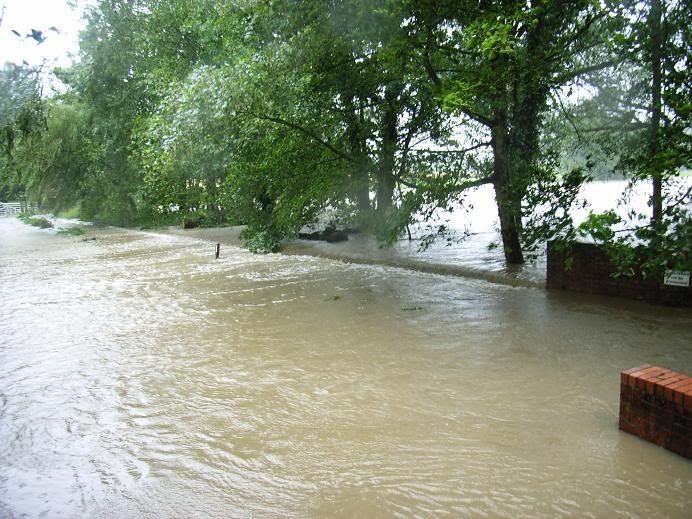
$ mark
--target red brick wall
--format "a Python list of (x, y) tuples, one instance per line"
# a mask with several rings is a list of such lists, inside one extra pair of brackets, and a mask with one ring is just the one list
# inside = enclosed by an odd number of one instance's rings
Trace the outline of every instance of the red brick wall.
[(663, 368), (649, 365), (644, 365), (621, 372), (619, 425), (620, 430), (633, 434), (688, 458), (692, 459), (692, 378)]
[[(550, 289), (560, 289), (595, 294), (613, 296), (675, 306), (692, 306), (692, 287), (683, 288), (663, 285), (660, 279), (645, 279), (640, 276), (615, 278), (611, 275), (617, 271), (605, 250), (598, 245), (585, 243), (571, 243), (569, 252), (557, 246), (555, 242), (549, 242), (547, 254), (547, 274), (546, 287)], [(572, 263), (569, 269), (564, 268), (570, 257)]]

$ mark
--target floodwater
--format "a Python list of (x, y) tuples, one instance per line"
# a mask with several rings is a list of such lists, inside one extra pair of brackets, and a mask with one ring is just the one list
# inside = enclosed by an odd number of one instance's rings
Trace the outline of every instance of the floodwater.
[(224, 243), (219, 260), (214, 260), (214, 242), (193, 237), (102, 228), (78, 237), (60, 236), (4, 217), (0, 221), (0, 517), (577, 517), (689, 517), (692, 510), (692, 462), (618, 430), (619, 371), (647, 362), (692, 374), (692, 314), (687, 310), (491, 283), (486, 281), (296, 255), (256, 256)]
[[(455, 204), (453, 212), (441, 212), (428, 222), (410, 226), (410, 230), (413, 240), (409, 241), (405, 236), (391, 247), (383, 247), (372, 237), (357, 234), (350, 237), (348, 244), (297, 240), (284, 246), (285, 252), (291, 254), (306, 254), (335, 259), (344, 259), (355, 263), (370, 264), (375, 263), (425, 272), (478, 278), (513, 286), (536, 287), (545, 287), (546, 258), (544, 246), (532, 251), (526, 251), (526, 264), (519, 267), (506, 265), (501, 244), (496, 203), (492, 186), (487, 185), (467, 192), (464, 205)], [(570, 212), (576, 226), (582, 223), (591, 211), (598, 212), (613, 210), (626, 220), (628, 210), (633, 209), (646, 215), (650, 210), (647, 205), (651, 189), (649, 183), (641, 182), (628, 191), (626, 181), (620, 180), (587, 183), (582, 189), (579, 199), (589, 202), (585, 208), (575, 208)], [(448, 231), (447, 235), (434, 241), (422, 250), (420, 238), (436, 230), (439, 225), (444, 225)], [(685, 186), (692, 186), (692, 176), (679, 180)], [(211, 233), (208, 238), (223, 241), (224, 237)], [(620, 199), (627, 199), (627, 204), (619, 205)], [(692, 200), (687, 207), (692, 212)], [(625, 228), (632, 226), (626, 223)]]

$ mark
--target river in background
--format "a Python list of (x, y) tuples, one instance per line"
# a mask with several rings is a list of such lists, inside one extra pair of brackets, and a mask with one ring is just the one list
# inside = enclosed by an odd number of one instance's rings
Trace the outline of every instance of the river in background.
[(688, 517), (692, 506), (692, 462), (618, 430), (619, 371), (646, 362), (692, 373), (692, 316), (689, 311), (449, 276), (303, 256), (253, 255), (231, 245), (223, 245), (220, 260), (214, 260), (214, 242), (187, 236), (91, 227), (83, 237), (62, 236), (2, 217), (0, 231), (0, 517), (393, 517), (400, 516), (575, 517)]
[[(480, 188), (468, 191), (463, 204), (455, 204), (453, 212), (442, 212), (429, 222), (413, 225), (410, 229), (413, 240), (409, 240), (404, 236), (390, 247), (385, 247), (371, 236), (357, 234), (350, 236), (347, 244), (298, 240), (284, 245), (283, 252), (290, 254), (306, 254), (364, 264), (374, 263), (426, 272), (477, 278), (513, 286), (536, 287), (545, 287), (546, 263), (546, 246), (540, 246), (534, 251), (525, 253), (527, 262), (520, 266), (506, 266), (499, 231), (499, 224), (493, 188), (488, 184)], [(627, 191), (627, 181), (612, 180), (591, 183), (584, 185), (579, 198), (588, 201), (588, 207), (575, 209), (571, 213), (575, 225), (582, 223), (591, 211), (598, 213), (613, 209), (624, 219), (630, 207), (644, 214), (650, 212), (647, 204), (651, 189), (648, 183), (642, 182)], [(213, 230), (195, 231), (207, 239), (238, 244), (237, 231), (218, 233)], [(419, 238), (436, 230), (439, 225), (444, 225), (449, 233), (423, 248)], [(692, 185), (692, 177), (682, 179), (681, 183)], [(627, 198), (627, 204), (620, 207), (619, 200)]]

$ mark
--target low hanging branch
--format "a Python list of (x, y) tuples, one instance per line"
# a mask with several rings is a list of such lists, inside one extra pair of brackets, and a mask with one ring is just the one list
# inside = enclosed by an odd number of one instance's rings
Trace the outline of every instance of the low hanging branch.
[(554, 85), (559, 85), (567, 83), (569, 81), (581, 76), (616, 66), (620, 61), (610, 59), (599, 63), (570, 70), (556, 76), (552, 80)]
[[(427, 74), (432, 82), (436, 90), (441, 91), (443, 87), (442, 81), (432, 64), (427, 47), (423, 54), (423, 64)], [(458, 107), (459, 111), (470, 118), (487, 127), (492, 127), (492, 119), (464, 107)]]
[(650, 126), (645, 123), (640, 123), (636, 122), (634, 123), (629, 123), (615, 124), (605, 125), (597, 127), (591, 127), (582, 129), (582, 132), (594, 133), (607, 131), (608, 132), (633, 132), (638, 131), (646, 129)]
[(267, 115), (258, 114), (250, 112), (246, 112), (245, 115), (261, 120), (267, 121), (282, 125), (295, 130), (309, 137), (339, 157), (351, 163), (358, 163), (355, 159), (337, 148), (327, 141), (321, 138), (311, 130), (303, 127), (297, 124), (278, 117)]
[(665, 211), (670, 214), (679, 206), (683, 204), (688, 204), (692, 196), (692, 185), (683, 195), (679, 197), (677, 201), (673, 204), (666, 207)]
[(415, 153), (445, 154), (465, 154), (480, 148), (485, 147), (491, 146), (492, 142), (482, 142), (478, 144), (468, 148), (456, 150), (455, 149), (445, 150), (416, 149), (409, 150), (412, 152)]
[(567, 110), (565, 106), (559, 93), (554, 92), (553, 98), (557, 100), (561, 110), (563, 114), (573, 129), (576, 135), (579, 142), (583, 141), (582, 135), (574, 120), (572, 116)]
[[(470, 180), (462, 183), (454, 187), (451, 191), (457, 192), (461, 192), (475, 187), (479, 187), (483, 185), (495, 183), (496, 177), (494, 174), (489, 176), (474, 180)], [(419, 189), (422, 187), (420, 185), (413, 182), (407, 181), (400, 178), (396, 180), (403, 185), (415, 189)]]

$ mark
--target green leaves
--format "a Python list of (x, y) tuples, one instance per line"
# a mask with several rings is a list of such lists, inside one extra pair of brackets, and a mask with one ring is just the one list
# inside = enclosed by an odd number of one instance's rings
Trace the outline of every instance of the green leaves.
[(590, 212), (587, 218), (583, 223), (579, 225), (577, 231), (580, 236), (590, 236), (598, 242), (607, 242), (612, 241), (615, 236), (615, 232), (612, 227), (622, 224), (622, 220), (613, 209), (602, 213), (596, 213)]
[[(487, 183), (495, 187), (507, 260), (522, 261), (520, 246), (534, 248), (547, 238), (575, 238), (581, 231), (598, 240), (622, 243), (621, 223), (611, 214), (594, 215), (576, 230), (570, 212), (581, 207), (580, 189), (597, 167), (581, 160), (587, 152), (599, 157), (601, 171), (617, 166), (637, 178), (652, 176), (662, 180), (665, 202), (664, 219), (653, 227), (637, 221), (631, 239), (654, 245), (669, 254), (668, 263), (685, 263), (688, 218), (680, 193), (668, 189), (683, 165), (690, 164), (690, 98), (686, 71), (689, 7), (682, 2), (668, 4), (661, 30), (666, 34), (661, 79), (661, 107), (656, 147), (651, 144), (649, 69), (653, 48), (647, 23), (648, 3), (556, 2), (506, 2), (351, 0), (335, 2), (278, 0), (268, 1), (99, 0), (93, 4), (82, 39), (82, 64), (61, 73), (71, 88), (70, 96), (48, 103), (40, 100), (29, 71), (5, 70), (4, 97), (0, 97), (0, 135), (15, 157), (5, 160), (0, 194), (26, 189), (48, 204), (80, 203), (84, 216), (128, 224), (140, 217), (200, 220), (202, 224), (243, 223), (249, 226), (244, 235), (252, 249), (268, 251), (325, 212), (358, 224), (388, 242), (398, 239), (412, 222), (433, 222), (437, 212), (462, 205), (465, 190)], [(589, 145), (566, 154), (565, 136), (574, 133)], [(590, 96), (582, 110), (568, 104), (565, 97)], [(597, 127), (609, 128), (600, 150), (587, 136), (604, 134)], [(582, 85), (598, 74), (588, 95)]]
[(511, 56), (515, 54), (517, 42), (515, 32), (514, 22), (509, 20), (504, 21), (498, 20), (492, 21), (483, 21), (470, 28), (471, 36), (466, 48), (472, 48), (477, 46), (484, 57), (491, 61), (501, 56)]
[(260, 227), (258, 228), (251, 226), (242, 231), (240, 238), (245, 240), (245, 245), (250, 252), (261, 254), (275, 253), (280, 251), (280, 242), (283, 237), (272, 230)]

